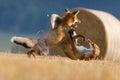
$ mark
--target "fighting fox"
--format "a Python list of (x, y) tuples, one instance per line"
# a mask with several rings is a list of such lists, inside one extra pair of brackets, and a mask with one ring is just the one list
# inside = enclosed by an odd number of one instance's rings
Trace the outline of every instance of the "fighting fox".
[[(98, 58), (100, 53), (100, 49), (98, 45), (94, 42), (88, 38), (80, 34), (77, 34), (74, 29), (71, 29), (70, 34), (73, 44), (74, 42), (75, 47), (78, 51), (83, 53), (84, 55), (84, 59), (86, 60), (97, 59)], [(82, 38), (82, 40), (87, 42), (89, 44), (89, 48), (86, 47), (82, 45), (78, 42), (78, 38)]]
[[(31, 50), (26, 53), (30, 56), (31, 54), (35, 57), (36, 54), (43, 55), (48, 55), (49, 53), (49, 47), (58, 45), (62, 43), (64, 43), (64, 42), (69, 44), (70, 43), (69, 40), (70, 38), (66, 37), (69, 36), (69, 35), (66, 30), (69, 30), (65, 28), (67, 28), (72, 27), (70, 26), (76, 23), (76, 22), (80, 23), (80, 21), (77, 17), (77, 15), (79, 12), (80, 11), (76, 11), (72, 12), (67, 9), (66, 10), (66, 11), (64, 15), (60, 16), (56, 14), (53, 14), (51, 17), (51, 19), (52, 29), (51, 29), (45, 34), (43, 36), (36, 40), (31, 39), (24, 37), (16, 37), (16, 36), (11, 38), (11, 40), (12, 42), (23, 46), (29, 48), (31, 48)], [(73, 52), (71, 57), (71, 53), (69, 56), (70, 58), (74, 57), (74, 56)], [(64, 50), (66, 54), (65, 46), (61, 48), (63, 49), (63, 52)], [(65, 34), (67, 33), (68, 35)]]

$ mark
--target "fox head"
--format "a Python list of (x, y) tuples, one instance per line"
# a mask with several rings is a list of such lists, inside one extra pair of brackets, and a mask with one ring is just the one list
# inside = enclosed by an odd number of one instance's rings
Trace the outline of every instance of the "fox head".
[(66, 9), (65, 10), (66, 12), (65, 13), (62, 17), (64, 25), (68, 26), (68, 27), (73, 25), (74, 24), (78, 22), (79, 24), (81, 22), (78, 18), (77, 16), (79, 12), (79, 10), (77, 11), (71, 12), (70, 10)]
[(53, 14), (51, 15), (51, 19), (52, 29), (53, 29), (58, 26), (62, 26), (69, 27), (76, 23), (76, 22), (80, 23), (81, 22), (78, 18), (77, 16), (79, 12), (79, 10), (77, 11), (71, 12), (70, 10), (66, 9), (65, 10), (66, 12), (61, 16), (60, 16), (57, 14)]

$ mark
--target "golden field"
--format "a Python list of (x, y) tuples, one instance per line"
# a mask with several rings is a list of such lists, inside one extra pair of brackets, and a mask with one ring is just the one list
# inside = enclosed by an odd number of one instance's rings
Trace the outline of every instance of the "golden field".
[(86, 61), (72, 60), (68, 58), (64, 57), (56, 56), (41, 56), (34, 58), (33, 57), (29, 58), (28, 58), (26, 54), (20, 54), (2, 53), (1, 51), (0, 56), (0, 80), (120, 80), (120, 62), (107, 61), (97, 60)]

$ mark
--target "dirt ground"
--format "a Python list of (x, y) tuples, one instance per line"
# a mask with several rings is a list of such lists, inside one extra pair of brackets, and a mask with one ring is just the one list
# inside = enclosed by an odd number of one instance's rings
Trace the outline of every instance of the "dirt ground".
[(104, 61), (96, 60), (86, 61), (72, 60), (68, 58), (64, 57), (56, 56), (41, 56), (34, 58), (28, 58), (27, 55), (23, 54), (19, 54), (3, 53), (1, 51), (0, 56), (0, 80), (120, 80), (120, 62)]

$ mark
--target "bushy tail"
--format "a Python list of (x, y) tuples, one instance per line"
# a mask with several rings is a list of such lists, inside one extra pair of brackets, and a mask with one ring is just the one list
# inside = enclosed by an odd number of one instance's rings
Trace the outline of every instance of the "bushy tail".
[(61, 17), (57, 14), (52, 14), (51, 17), (50, 21), (51, 20), (52, 29), (54, 29), (56, 27), (57, 23), (60, 19)]
[(36, 41), (30, 38), (22, 37), (18, 37), (14, 36), (11, 38), (11, 42), (14, 43), (15, 43), (22, 46), (26, 48), (32, 48), (36, 43)]

